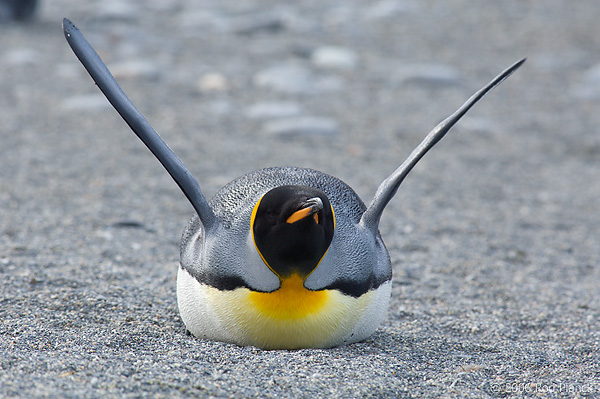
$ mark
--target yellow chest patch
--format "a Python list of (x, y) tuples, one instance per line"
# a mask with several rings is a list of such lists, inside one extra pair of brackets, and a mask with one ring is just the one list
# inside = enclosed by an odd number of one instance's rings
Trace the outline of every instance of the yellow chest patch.
[(350, 297), (336, 290), (311, 291), (304, 289), (300, 278), (286, 279), (279, 290), (269, 293), (258, 293), (246, 288), (239, 288), (232, 290), (221, 290), (199, 282), (186, 271), (180, 268), (178, 274), (178, 303), (181, 316), (189, 331), (198, 337), (234, 343), (242, 346), (251, 345), (266, 349), (322, 348), (340, 345), (361, 340), (372, 334), (379, 324), (385, 312), (390, 295), (391, 283), (382, 284), (379, 288), (370, 291), (359, 297)]
[(252, 345), (266, 349), (290, 349), (312, 347), (326, 347), (343, 343), (343, 337), (349, 336), (359, 321), (364, 317), (373, 301), (373, 292), (369, 292), (358, 298), (349, 297), (335, 290), (309, 291), (302, 286), (302, 281), (300, 277), (286, 279), (278, 290), (270, 293), (261, 293), (242, 288), (231, 291), (223, 291), (207, 286), (201, 286), (206, 303), (216, 321), (218, 330), (227, 332), (228, 338), (219, 338), (242, 345)]
[(303, 281), (301, 277), (296, 274), (282, 281), (281, 286), (278, 290), (270, 293), (251, 292), (249, 296), (251, 301), (259, 312), (270, 318), (280, 320), (296, 320), (304, 318), (322, 309), (326, 304), (328, 300), (328, 291), (311, 291), (306, 289), (303, 285)]

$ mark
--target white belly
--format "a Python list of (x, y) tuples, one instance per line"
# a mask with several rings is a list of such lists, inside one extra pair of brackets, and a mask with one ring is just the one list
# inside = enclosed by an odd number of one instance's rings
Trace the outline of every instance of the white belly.
[(281, 303), (282, 311), (274, 313), (268, 306), (275, 306), (271, 303), (265, 305), (261, 299), (273, 294), (257, 294), (246, 288), (224, 291), (200, 283), (180, 266), (177, 281), (177, 295), (180, 314), (188, 330), (197, 337), (233, 343), (244, 346), (250, 345), (265, 349), (323, 348), (348, 344), (365, 339), (377, 329), (386, 312), (391, 292), (391, 281), (386, 282), (379, 287), (357, 298), (345, 295), (336, 290), (308, 293), (318, 295), (317, 305), (310, 309), (304, 309), (298, 304)]

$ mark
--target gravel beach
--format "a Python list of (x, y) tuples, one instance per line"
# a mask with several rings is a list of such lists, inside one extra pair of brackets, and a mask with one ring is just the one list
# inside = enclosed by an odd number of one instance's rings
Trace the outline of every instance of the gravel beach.
[[(600, 397), (600, 27), (600, 2), (522, 1), (309, 0), (304, 2), (155, 0), (92, 1), (42, 0), (33, 21), (0, 24), (0, 398), (275, 397), (279, 398), (508, 397)], [(380, 229), (393, 261), (394, 279), (390, 307), (382, 326), (365, 342), (326, 350), (269, 351), (197, 339), (187, 334), (176, 307), (176, 282), (180, 235), (194, 211), (170, 177), (105, 100), (65, 42), (61, 26), (63, 16), (72, 19), (103, 58), (127, 94), (194, 174), (208, 198), (233, 178), (263, 167), (288, 165), (315, 168), (346, 181), (368, 204), (377, 187), (433, 127), (497, 74), (522, 57), (529, 58), (522, 68), (486, 97), (414, 169), (384, 213)]]

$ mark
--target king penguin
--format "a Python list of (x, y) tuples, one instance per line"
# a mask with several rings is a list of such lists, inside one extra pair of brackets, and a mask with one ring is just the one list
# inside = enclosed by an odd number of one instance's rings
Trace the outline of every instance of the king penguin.
[(312, 169), (293, 167), (274, 167), (251, 172), (225, 185), (209, 203), (203, 195), (197, 182), (181, 161), (164, 142), (123, 92), (101, 59), (72, 22), (64, 18), (63, 29), (69, 45), (110, 103), (168, 171), (193, 206), (195, 214), (184, 231), (180, 251), (181, 259), (177, 277), (177, 301), (182, 319), (188, 331), (200, 338), (270, 349), (327, 348), (365, 340), (378, 328), (386, 312), (391, 292), (392, 270), (390, 259), (378, 228), (383, 211), (410, 170), (451, 128), (473, 105), (522, 65), (525, 59), (516, 62), (467, 100), (458, 110), (435, 127), (409, 156), (378, 188), (370, 204), (366, 206), (352, 188), (337, 178)]

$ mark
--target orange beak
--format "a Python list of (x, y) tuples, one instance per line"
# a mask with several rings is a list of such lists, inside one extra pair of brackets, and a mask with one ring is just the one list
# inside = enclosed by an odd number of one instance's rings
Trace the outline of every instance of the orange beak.
[(307, 206), (298, 210), (286, 219), (286, 223), (292, 224), (307, 217), (312, 215), (315, 221), (319, 224), (319, 219), (318, 212), (322, 209), (323, 205), (319, 197), (309, 199), (306, 203)]

